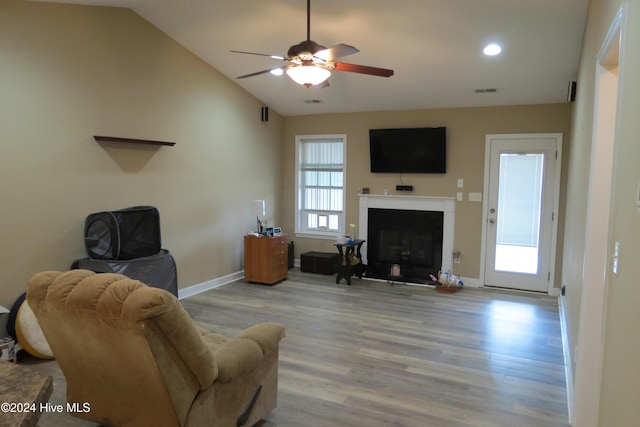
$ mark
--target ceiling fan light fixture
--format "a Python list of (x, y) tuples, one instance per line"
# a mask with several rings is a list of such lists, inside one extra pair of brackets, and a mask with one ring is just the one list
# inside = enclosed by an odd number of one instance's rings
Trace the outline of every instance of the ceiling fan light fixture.
[(301, 65), (293, 67), (287, 69), (286, 72), (289, 77), (297, 83), (308, 87), (319, 84), (327, 80), (332, 73), (327, 69), (313, 65)]
[(281, 76), (284, 74), (284, 70), (281, 68), (270, 69), (270, 73), (275, 76)]

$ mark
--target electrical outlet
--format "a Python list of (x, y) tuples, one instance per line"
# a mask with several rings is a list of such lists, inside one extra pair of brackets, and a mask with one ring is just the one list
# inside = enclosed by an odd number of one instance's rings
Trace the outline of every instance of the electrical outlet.
[(459, 201), (463, 201), (463, 192), (457, 192), (456, 195), (456, 200)]

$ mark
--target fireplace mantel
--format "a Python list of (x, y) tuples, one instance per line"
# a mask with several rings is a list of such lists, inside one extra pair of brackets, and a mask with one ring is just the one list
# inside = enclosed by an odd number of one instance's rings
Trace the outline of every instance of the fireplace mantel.
[[(456, 199), (451, 197), (410, 196), (386, 195), (361, 194), (359, 197), (359, 213), (358, 238), (367, 240), (368, 224), (368, 209), (394, 209), (403, 210), (436, 211), (444, 212), (442, 259), (442, 270), (445, 271), (452, 269), (452, 261), (454, 238), (455, 210)], [(367, 263), (367, 246), (365, 242), (362, 248), (362, 256), (363, 262)]]

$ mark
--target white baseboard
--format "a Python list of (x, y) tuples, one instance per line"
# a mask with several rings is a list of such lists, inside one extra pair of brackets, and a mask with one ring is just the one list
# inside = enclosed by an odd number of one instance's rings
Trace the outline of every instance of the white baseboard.
[[(477, 288), (483, 287), (482, 283), (479, 278), (478, 278), (461, 277), (462, 280), (465, 286)], [(294, 266), (299, 268), (300, 266), (300, 260), (301, 259), (298, 258), (294, 259)]]
[(241, 279), (244, 277), (244, 270), (239, 271), (219, 278), (212, 279), (208, 281), (193, 285), (183, 289), (178, 289), (178, 299), (181, 299), (196, 295), (209, 290), (217, 288)]
[(559, 307), (559, 312), (563, 350), (565, 370), (565, 376), (567, 395), (568, 419), (570, 426), (573, 421), (573, 409), (574, 395), (573, 380), (571, 360), (572, 360), (572, 355), (569, 343), (567, 318), (567, 314), (563, 295), (558, 297)]
[[(244, 278), (244, 270), (218, 278), (184, 288), (178, 291), (178, 298), (181, 299), (199, 294), (200, 293), (219, 287)], [(483, 287), (481, 280), (477, 278), (461, 277), (462, 280), (465, 286), (477, 288)], [(294, 259), (294, 267), (300, 267), (300, 259)]]
[(479, 278), (460, 277), (463, 282), (465, 286), (477, 288), (483, 287), (483, 285)]

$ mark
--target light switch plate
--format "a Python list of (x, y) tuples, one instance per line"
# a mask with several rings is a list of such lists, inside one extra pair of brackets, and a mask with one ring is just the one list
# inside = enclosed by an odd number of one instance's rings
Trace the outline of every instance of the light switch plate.
[(482, 201), (482, 193), (480, 192), (469, 192), (469, 196), (468, 194), (469, 201), (480, 202)]
[(459, 188), (463, 188), (464, 184), (464, 180), (462, 179), (458, 179), (457, 182), (457, 187)]
[(456, 195), (456, 200), (459, 201), (463, 201), (463, 192), (457, 192)]

